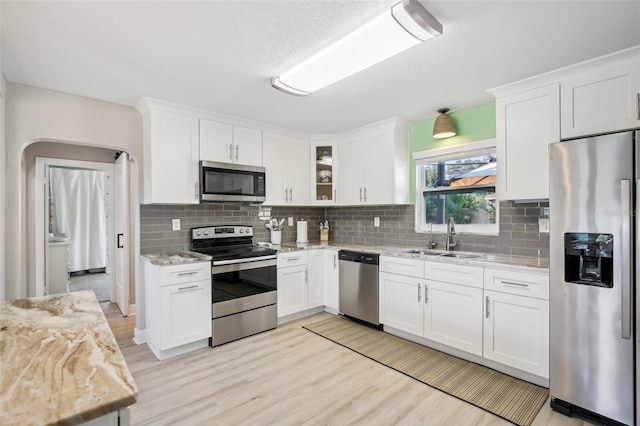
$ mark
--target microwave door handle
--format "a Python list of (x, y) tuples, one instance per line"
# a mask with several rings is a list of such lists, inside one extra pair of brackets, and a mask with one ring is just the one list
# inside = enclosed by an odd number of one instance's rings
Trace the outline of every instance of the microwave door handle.
[(631, 201), (631, 180), (620, 180), (621, 210), (621, 226), (620, 231), (622, 244), (621, 265), (621, 338), (626, 339), (631, 339), (632, 303), (632, 288), (631, 284), (633, 263), (631, 260), (631, 254), (633, 249), (632, 244), (631, 232), (632, 226)]

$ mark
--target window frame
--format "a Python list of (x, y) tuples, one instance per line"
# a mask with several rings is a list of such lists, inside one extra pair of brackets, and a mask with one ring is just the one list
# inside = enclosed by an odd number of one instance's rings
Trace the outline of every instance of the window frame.
[[(447, 225), (427, 223), (425, 217), (424, 192), (435, 192), (446, 193), (447, 188), (433, 189), (425, 187), (422, 171), (425, 164), (457, 158), (471, 157), (491, 150), (495, 154), (496, 146), (496, 138), (480, 141), (467, 143), (459, 145), (416, 152), (412, 155), (415, 161), (415, 191), (416, 196), (415, 203), (415, 233), (447, 233)], [(456, 233), (463, 234), (486, 235), (495, 236), (499, 234), (499, 202), (496, 198), (496, 224), (455, 224)], [(497, 181), (492, 185), (482, 185), (468, 188), (497, 187)], [(496, 181), (501, 177), (496, 175)]]

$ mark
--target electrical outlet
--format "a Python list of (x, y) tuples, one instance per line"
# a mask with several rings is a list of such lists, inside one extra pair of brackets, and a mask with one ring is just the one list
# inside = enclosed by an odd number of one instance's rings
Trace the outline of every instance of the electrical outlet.
[(542, 233), (549, 233), (549, 219), (547, 218), (539, 218), (539, 232)]
[(380, 225), (380, 218), (378, 217), (374, 217), (374, 227), (379, 227)]
[(172, 219), (172, 229), (173, 231), (177, 231), (181, 229), (181, 225), (179, 217), (178, 219)]
[(294, 224), (294, 222), (293, 217), (288, 217), (288, 226), (292, 227)]

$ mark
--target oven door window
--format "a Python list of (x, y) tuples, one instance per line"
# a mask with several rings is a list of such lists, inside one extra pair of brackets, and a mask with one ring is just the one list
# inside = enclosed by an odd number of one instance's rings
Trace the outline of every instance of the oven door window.
[(204, 183), (203, 187), (206, 194), (215, 194), (244, 195), (251, 196), (255, 195), (255, 172), (232, 171), (219, 169), (204, 169), (203, 176)]
[(277, 271), (276, 266), (270, 266), (252, 269), (212, 274), (212, 302), (215, 303), (244, 297), (277, 290)]

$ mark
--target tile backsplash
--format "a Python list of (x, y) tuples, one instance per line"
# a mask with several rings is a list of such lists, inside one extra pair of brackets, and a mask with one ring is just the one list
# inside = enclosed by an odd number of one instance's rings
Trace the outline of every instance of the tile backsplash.
[[(432, 235), (414, 232), (414, 205), (395, 205), (390, 206), (314, 207), (272, 207), (271, 216), (278, 218), (292, 217), (296, 220), (303, 218), (309, 222), (309, 240), (319, 240), (318, 223), (328, 219), (330, 226), (330, 240), (337, 243), (349, 244), (394, 245), (413, 247), (424, 247)], [(204, 204), (200, 205), (144, 205), (140, 206), (141, 238), (141, 254), (189, 250), (189, 231), (191, 227), (215, 224), (233, 224), (250, 225), (254, 227), (254, 241), (270, 241), (269, 230), (264, 227), (265, 222), (258, 219), (258, 207), (233, 204)], [(459, 245), (455, 250), (549, 257), (549, 234), (539, 233), (538, 222), (542, 208), (548, 207), (548, 202), (517, 203), (513, 202), (500, 202), (500, 228), (498, 236), (487, 236), (456, 234)], [(284, 226), (282, 238), (283, 243), (295, 243), (297, 228)], [(171, 231), (171, 219), (181, 219), (181, 231)], [(444, 234), (432, 234), (439, 248), (443, 247), (445, 238)], [(380, 227), (373, 227), (374, 217), (380, 217)]]

